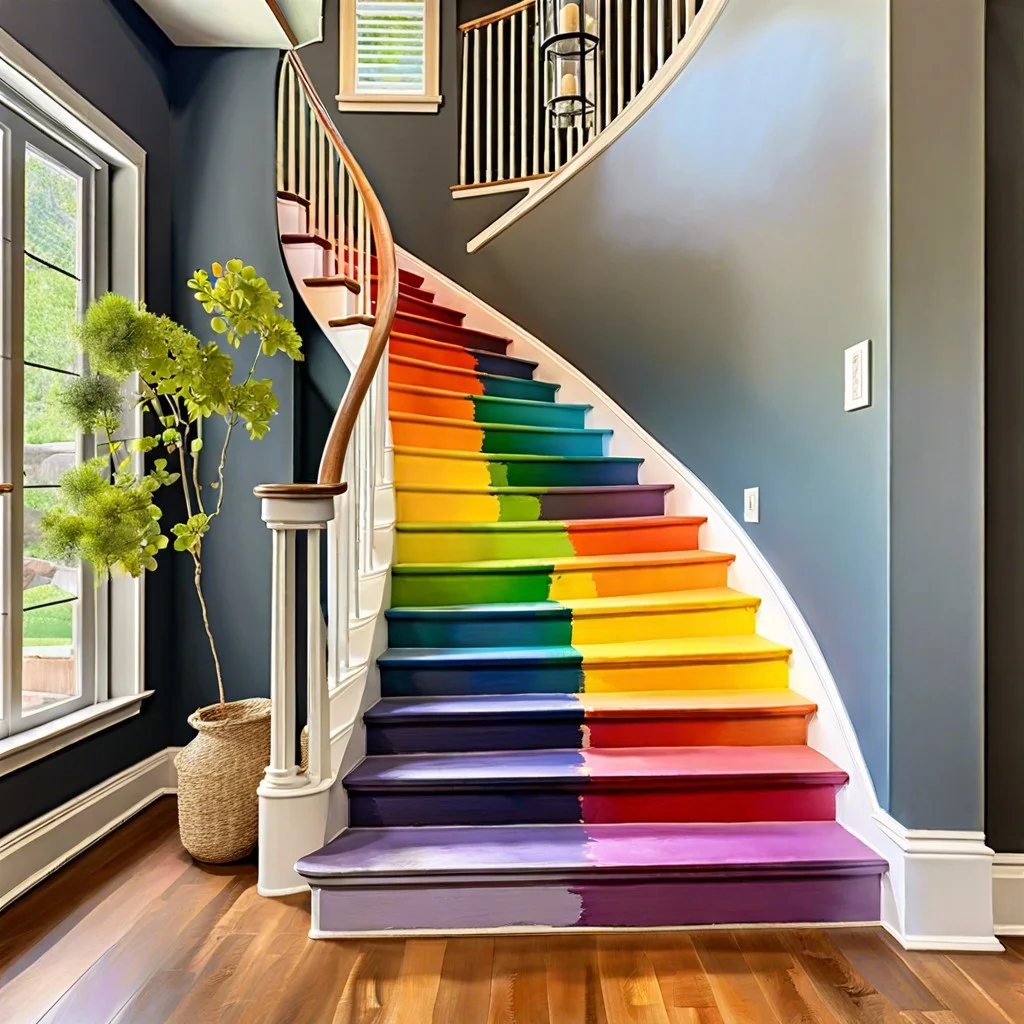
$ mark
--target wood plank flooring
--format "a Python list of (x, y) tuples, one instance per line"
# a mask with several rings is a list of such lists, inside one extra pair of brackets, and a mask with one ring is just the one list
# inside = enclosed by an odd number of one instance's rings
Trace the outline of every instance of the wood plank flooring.
[(0, 1021), (4, 1024), (230, 1024), (779, 1024), (1022, 1024), (1024, 1020), (1024, 940), (1008, 940), (1005, 954), (908, 954), (880, 930), (730, 931), (321, 942), (308, 941), (308, 897), (266, 900), (256, 895), (254, 864), (207, 868), (191, 863), (177, 839), (174, 800), (165, 798), (0, 914)]

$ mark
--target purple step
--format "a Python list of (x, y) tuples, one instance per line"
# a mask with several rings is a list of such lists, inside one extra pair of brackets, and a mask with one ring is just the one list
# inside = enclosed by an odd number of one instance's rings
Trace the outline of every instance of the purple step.
[(296, 868), (314, 889), (314, 934), (341, 935), (402, 929), (455, 931), (525, 927), (660, 927), (752, 923), (876, 922), (880, 914), (880, 876), (888, 868), (884, 860), (834, 822), (748, 823), (744, 824), (562, 825), (515, 827), (351, 829), (323, 849), (300, 860)]

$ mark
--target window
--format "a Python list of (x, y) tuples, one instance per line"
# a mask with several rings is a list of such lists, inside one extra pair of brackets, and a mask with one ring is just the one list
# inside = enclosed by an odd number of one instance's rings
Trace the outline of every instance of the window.
[(439, 0), (341, 0), (341, 83), (338, 98), (339, 108), (344, 111), (435, 112), (440, 105), (438, 59), (439, 37)]
[[(142, 157), (138, 148), (7, 36), (0, 31), (0, 321), (0, 483), (9, 484), (0, 495), (0, 775), (136, 712), (142, 696), (141, 650), (142, 590), (139, 581), (121, 580), (97, 586), (88, 568), (51, 560), (40, 544), (40, 519), (56, 499), (58, 481), (64, 470), (96, 454), (96, 439), (77, 434), (53, 399), (60, 383), (85, 371), (74, 343), (74, 329), (88, 302), (110, 287), (136, 297), (140, 275)], [(111, 136), (124, 141), (132, 156), (110, 144)], [(75, 104), (93, 118), (87, 123), (75, 115)]]

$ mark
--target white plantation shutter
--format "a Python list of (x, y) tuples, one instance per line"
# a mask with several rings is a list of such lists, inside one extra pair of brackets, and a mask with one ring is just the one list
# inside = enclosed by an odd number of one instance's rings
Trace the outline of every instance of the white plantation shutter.
[(426, 43), (425, 34), (426, 0), (355, 0), (356, 33), (355, 92), (367, 94), (422, 95), (426, 89)]

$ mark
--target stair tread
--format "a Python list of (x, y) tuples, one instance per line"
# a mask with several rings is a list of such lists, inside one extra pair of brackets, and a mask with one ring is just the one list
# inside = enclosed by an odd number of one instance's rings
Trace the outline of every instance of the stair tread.
[(409, 532), (508, 533), (530, 533), (561, 532), (569, 529), (575, 532), (622, 529), (630, 530), (700, 525), (706, 524), (706, 517), (660, 515), (650, 516), (600, 518), (578, 520), (543, 520), (483, 522), (436, 521), (422, 522), (399, 522), (396, 530)]
[(758, 607), (760, 598), (726, 587), (630, 595), (559, 599), (555, 601), (478, 604), (474, 605), (449, 605), (414, 607), (406, 606), (390, 609), (385, 613), (389, 619), (414, 618), (450, 618), (499, 619), (520, 615), (536, 618), (574, 618), (636, 612), (713, 609), (736, 607)]
[(558, 748), (446, 754), (393, 754), (368, 756), (346, 776), (345, 785), (351, 789), (380, 789), (413, 787), (480, 786), (497, 789), (533, 784), (579, 787), (582, 782), (628, 785), (640, 780), (645, 784), (753, 780), (764, 782), (786, 780), (841, 785), (848, 780), (847, 774), (821, 753), (805, 745), (782, 745), (774, 746), (718, 746), (618, 748)]
[[(405, 297), (425, 306), (462, 317), (467, 316), (467, 311), (451, 307), (435, 300), (427, 300), (414, 296), (406, 295)], [(446, 321), (436, 320), (431, 317), (400, 310), (399, 315), (405, 318), (429, 320), (445, 327), (462, 327), (462, 324), (451, 324)], [(488, 332), (475, 331), (475, 333), (486, 335)], [(469, 328), (465, 329), (474, 330)]]
[[(493, 359), (500, 359), (527, 366), (534, 370), (540, 365), (535, 361), (500, 353), (408, 334), (392, 329), (391, 340), (408, 341), (445, 351), (468, 354), (477, 357), (485, 357)], [(441, 363), (434, 363), (424, 360), (420, 360), (424, 365), (445, 370), (460, 368)], [(334, 318), (328, 321), (329, 327), (345, 326), (345, 318)], [(450, 325), (442, 325), (453, 330), (457, 329)], [(469, 371), (475, 375), (477, 371)], [(522, 378), (511, 378), (517, 380)]]
[(454, 667), (509, 664), (519, 666), (530, 664), (585, 664), (589, 668), (611, 665), (678, 663), (683, 662), (708, 663), (788, 659), (792, 649), (754, 633), (730, 636), (706, 636), (643, 640), (620, 643), (551, 646), (428, 648), (388, 648), (378, 659), (381, 666), (426, 667), (430, 665)]
[[(395, 363), (431, 370), (440, 370), (446, 373), (458, 374), (485, 383), (489, 380), (494, 380), (521, 384), (526, 378), (518, 378), (455, 366), (434, 363), (408, 356), (389, 354), (389, 361)], [(539, 384), (557, 391), (562, 386), (551, 382), (533, 380), (528, 383)], [(449, 346), (454, 349), (462, 346)], [(488, 355), (494, 355), (494, 353), (484, 353)], [(431, 339), (421, 339), (427, 341)]]
[[(518, 407), (534, 407), (548, 409), (554, 405), (560, 409), (588, 412), (593, 409), (593, 405), (578, 403), (556, 403), (527, 399), (507, 398), (499, 396), (474, 394), (470, 392), (461, 392), (419, 385), (389, 382), (389, 390), (453, 399), (455, 398), (468, 399), (486, 404), (508, 404)], [(515, 381), (520, 378), (507, 378)]]
[(419, 423), (467, 429), (562, 436), (611, 436), (614, 431), (609, 428), (576, 428), (489, 422), (446, 417), (439, 417), (418, 413), (392, 412), (388, 416), (393, 421)]
[[(471, 327), (460, 325), (452, 325), (443, 321), (435, 320), (429, 317), (404, 312), (397, 315), (404, 320), (417, 322), (450, 330), (466, 336), (484, 337), (511, 344), (513, 340), (509, 337)], [(463, 311), (451, 309), (452, 312), (461, 312)]]
[(667, 492), (675, 488), (673, 484), (639, 484), (591, 485), (560, 487), (529, 486), (477, 487), (437, 484), (423, 484), (395, 483), (395, 490), (422, 493), (489, 495), (560, 495), (592, 494), (596, 495), (635, 492)]
[(735, 555), (696, 549), (692, 550), (614, 554), (565, 556), (536, 558), (429, 563), (396, 563), (393, 568), (393, 572), (409, 574), (431, 574), (447, 572), (507, 571), (528, 571), (540, 568), (557, 567), (560, 571), (608, 567), (638, 567), (655, 564), (730, 562), (735, 561)]
[(703, 824), (649, 824), (408, 827), (347, 830), (321, 850), (302, 858), (296, 866), (300, 874), (311, 879), (468, 874), (561, 875), (609, 872), (668, 873), (680, 870), (737, 872), (793, 868), (803, 871), (843, 867), (881, 873), (888, 866), (881, 857), (834, 821)]
[(463, 696), (384, 697), (364, 714), (367, 723), (388, 724), (403, 722), (421, 723), (449, 719), (460, 721), (498, 719), (505, 721), (519, 716), (531, 719), (581, 719), (585, 708), (587, 718), (712, 717), (722, 713), (757, 717), (781, 713), (813, 713), (817, 705), (791, 689), (734, 691), (664, 691), (578, 694), (483, 694)]
[(458, 449), (443, 449), (395, 445), (393, 451), (397, 454), (432, 457), (444, 459), (461, 459), (490, 462), (527, 462), (568, 463), (572, 462), (597, 463), (642, 464), (644, 460), (640, 457), (600, 455), (587, 456), (583, 455), (555, 455), (475, 452)]

